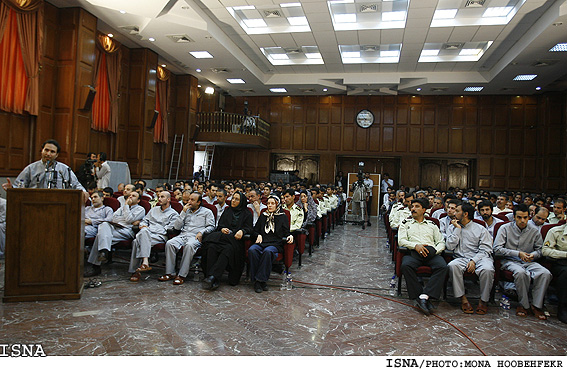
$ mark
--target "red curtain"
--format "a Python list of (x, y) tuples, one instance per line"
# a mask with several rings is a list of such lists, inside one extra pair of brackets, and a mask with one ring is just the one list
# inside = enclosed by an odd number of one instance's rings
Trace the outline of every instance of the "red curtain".
[(92, 107), (92, 128), (96, 130), (104, 131), (104, 132), (108, 131), (110, 120), (110, 98), (108, 84), (108, 78), (106, 62), (106, 54), (102, 51), (99, 55), (97, 66), (98, 71), (96, 81), (96, 88), (97, 92), (94, 99)]
[(4, 26), (4, 31), (0, 47), (0, 110), (11, 112), (18, 114), (24, 114), (26, 96), (28, 88), (28, 80), (25, 69), (21, 45), (18, 33), (17, 17), (16, 12), (8, 8), (2, 3), (0, 3), (0, 8), (3, 8), (0, 13), (7, 14), (5, 24), (0, 25), (0, 28)]
[(168, 114), (169, 92), (169, 82), (170, 72), (161, 66), (158, 66), (157, 73), (156, 105), (156, 109), (159, 113), (154, 128), (154, 142), (159, 143), (168, 143)]
[(98, 33), (96, 43), (96, 61), (94, 77), (94, 84), (97, 91), (93, 102), (92, 121), (91, 127), (95, 130), (116, 132), (118, 125), (118, 102), (119, 84), (121, 72), (121, 55), (120, 44), (104, 34)]

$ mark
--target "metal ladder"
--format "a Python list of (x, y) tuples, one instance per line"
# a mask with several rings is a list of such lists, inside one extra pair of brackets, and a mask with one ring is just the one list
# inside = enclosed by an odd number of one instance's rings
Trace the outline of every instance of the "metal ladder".
[(173, 170), (175, 170), (175, 181), (178, 181), (178, 176), (184, 138), (184, 134), (180, 135), (175, 134), (174, 139), (170, 164), (168, 179), (168, 183), (171, 183)]
[(204, 161), (203, 166), (205, 177), (206, 180), (210, 179), (210, 174), (212, 167), (215, 146), (213, 145), (206, 145), (205, 150)]

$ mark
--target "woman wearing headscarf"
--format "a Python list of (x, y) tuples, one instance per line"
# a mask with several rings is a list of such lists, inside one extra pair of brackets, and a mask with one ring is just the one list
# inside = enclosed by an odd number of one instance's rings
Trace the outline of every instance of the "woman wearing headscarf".
[(250, 266), (250, 277), (254, 285), (255, 292), (260, 293), (267, 290), (267, 285), (266, 283), (269, 278), (273, 262), (279, 254), (284, 252), (282, 239), (286, 238), (287, 243), (293, 243), (293, 237), (290, 233), (288, 217), (281, 211), (281, 206), (280, 199), (275, 196), (270, 196), (267, 201), (267, 209), (260, 217), (256, 223), (252, 235), (252, 239), (255, 239), (255, 244), (251, 246), (248, 251), (248, 255)]
[(312, 197), (308, 194), (306, 190), (300, 190), (300, 197), (296, 204), (303, 210), (304, 214), (304, 221), (301, 228), (306, 230), (306, 224), (312, 224), (315, 222), (317, 214), (317, 206), (314, 201)]
[(229, 285), (238, 285), (244, 268), (245, 262), (244, 244), (243, 235), (252, 233), (252, 214), (247, 208), (247, 201), (245, 195), (241, 192), (235, 192), (232, 197), (230, 207), (226, 208), (219, 220), (216, 230), (205, 237), (203, 249), (202, 264), (206, 277), (203, 282), (203, 288), (211, 290), (218, 288), (220, 279), (225, 270), (229, 270), (228, 279)]

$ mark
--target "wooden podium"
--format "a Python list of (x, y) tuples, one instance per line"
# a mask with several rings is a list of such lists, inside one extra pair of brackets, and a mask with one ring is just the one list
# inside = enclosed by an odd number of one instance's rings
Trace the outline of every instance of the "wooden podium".
[(7, 194), (5, 272), (4, 302), (71, 299), (79, 299), (82, 293), (83, 285), (84, 235), (84, 203), (82, 190), (30, 189), (8, 189)]

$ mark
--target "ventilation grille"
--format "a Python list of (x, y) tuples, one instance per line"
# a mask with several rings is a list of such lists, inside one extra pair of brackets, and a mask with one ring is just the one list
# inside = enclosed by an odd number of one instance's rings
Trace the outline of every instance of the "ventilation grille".
[(378, 5), (376, 4), (364, 4), (360, 6), (360, 12), (363, 13), (370, 13), (377, 12), (378, 10)]
[(537, 67), (545, 67), (553, 65), (559, 62), (559, 60), (553, 59), (549, 59), (545, 60), (536, 60), (532, 65), (532, 66)]
[(487, 0), (467, 0), (465, 4), (465, 8), (476, 8), (483, 7), (486, 1)]
[(375, 52), (379, 51), (379, 46), (373, 45), (365, 45), (361, 46), (361, 51), (370, 52)]
[(230, 70), (226, 68), (211, 68), (210, 70), (214, 73), (230, 73)]
[(284, 49), (287, 55), (288, 54), (298, 54), (302, 52), (301, 49), (297, 48), (286, 48)]
[(437, 92), (443, 92), (448, 90), (448, 88), (446, 87), (435, 87), (430, 89), (432, 90), (430, 91)]
[(187, 35), (167, 35), (166, 37), (176, 43), (187, 43), (196, 42), (192, 39)]
[(256, 92), (252, 89), (240, 89), (239, 91), (243, 93), (253, 93)]
[(443, 49), (448, 50), (457, 50), (462, 48), (463, 44), (461, 43), (447, 43), (443, 45)]
[(263, 11), (265, 18), (281, 18), (282, 16), (282, 14), (280, 10), (265, 10)]
[(305, 93), (313, 93), (316, 91), (312, 88), (300, 88), (299, 90)]

